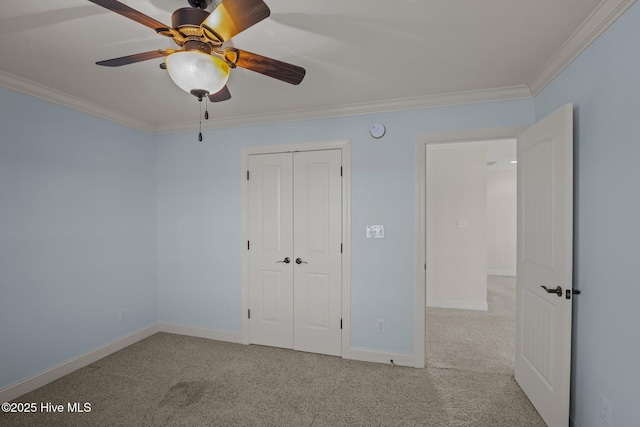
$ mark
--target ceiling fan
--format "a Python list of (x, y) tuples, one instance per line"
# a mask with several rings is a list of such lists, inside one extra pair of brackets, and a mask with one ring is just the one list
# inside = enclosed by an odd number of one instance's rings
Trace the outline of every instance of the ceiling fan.
[(166, 68), (173, 81), (182, 89), (201, 99), (206, 96), (214, 103), (232, 98), (226, 84), (230, 70), (239, 67), (254, 71), (296, 86), (303, 80), (306, 72), (304, 68), (230, 46), (223, 46), (231, 38), (266, 18), (270, 15), (270, 10), (263, 0), (224, 0), (210, 13), (205, 10), (213, 0), (189, 0), (190, 7), (181, 8), (172, 13), (172, 28), (116, 0), (88, 0), (94, 3), (155, 30), (157, 34), (171, 38), (179, 48), (150, 51), (97, 62), (98, 65), (116, 67), (157, 58), (166, 57), (165, 63), (161, 64), (161, 68)]

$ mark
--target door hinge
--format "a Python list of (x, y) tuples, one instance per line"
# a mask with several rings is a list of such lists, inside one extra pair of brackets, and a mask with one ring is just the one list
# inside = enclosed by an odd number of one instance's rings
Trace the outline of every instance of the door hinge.
[(250, 247), (250, 241), (247, 241), (247, 248), (249, 251)]
[(343, 245), (341, 242), (340, 249), (340, 253), (343, 253)]
[(342, 331), (343, 327), (343, 320), (341, 317), (340, 324), (340, 328)]
[(427, 269), (427, 265), (425, 262), (424, 267), (425, 272)]
[(248, 309), (248, 319), (252, 318), (250, 316), (250, 309)]
[(250, 173), (248, 169), (246, 172), (246, 178), (248, 182), (250, 178), (249, 179)]
[(340, 175), (342, 178), (343, 174), (343, 167), (341, 167), (340, 170)]

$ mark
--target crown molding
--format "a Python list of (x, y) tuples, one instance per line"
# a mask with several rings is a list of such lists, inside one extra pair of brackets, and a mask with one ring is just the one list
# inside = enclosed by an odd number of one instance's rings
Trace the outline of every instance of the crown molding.
[(98, 105), (42, 85), (0, 70), (0, 86), (15, 91), (69, 108), (120, 124), (129, 127), (150, 133), (155, 133), (155, 126), (150, 123), (135, 119), (130, 116)]
[[(236, 127), (344, 116), (427, 108), (434, 107), (531, 98), (532, 94), (526, 85), (431, 95), (343, 105), (339, 106), (230, 117), (211, 120), (202, 128), (209, 129)], [(3, 71), (0, 71), (0, 86), (101, 118), (153, 134), (164, 134), (190, 131), (198, 128), (199, 122), (195, 121), (160, 125), (156, 125), (136, 119), (124, 114), (75, 97)]]
[[(204, 125), (202, 129), (212, 129), (247, 126), (283, 122), (328, 118), (333, 117), (368, 114), (454, 105), (532, 98), (532, 94), (526, 85), (516, 86), (490, 89), (486, 90), (478, 90), (423, 96), (344, 105), (332, 107), (308, 109), (222, 118), (210, 120)], [(157, 134), (165, 134), (191, 131), (198, 128), (200, 122), (194, 121), (156, 126), (155, 130)]]
[(603, 33), (629, 8), (637, 1), (635, 0), (602, 0), (596, 8), (565, 42), (538, 73), (534, 77), (528, 85), (533, 96), (536, 96)]
[[(406, 110), (445, 106), (509, 100), (535, 97), (577, 57), (630, 7), (634, 4), (636, 0), (603, 0), (527, 85), (478, 90), (360, 103), (331, 107), (298, 110), (214, 119), (208, 122), (204, 128), (211, 129), (246, 126), (273, 123)], [(136, 119), (130, 116), (98, 105), (8, 73), (0, 70), (0, 86), (108, 120), (146, 132), (160, 134), (175, 133), (197, 129), (199, 122), (187, 122), (158, 125)]]

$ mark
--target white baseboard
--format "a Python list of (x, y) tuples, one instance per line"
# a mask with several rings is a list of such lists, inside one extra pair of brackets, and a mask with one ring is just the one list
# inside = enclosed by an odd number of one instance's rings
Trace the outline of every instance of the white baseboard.
[(159, 323), (159, 332), (163, 332), (175, 334), (211, 339), (221, 341), (243, 344), (243, 334), (240, 332), (231, 332), (202, 328), (166, 323)]
[(443, 308), (460, 309), (471, 310), (484, 311), (488, 311), (488, 304), (485, 302), (475, 302), (459, 301), (447, 300), (427, 299), (426, 306), (429, 307)]
[(0, 402), (8, 402), (73, 372), (94, 362), (120, 350), (146, 338), (158, 332), (158, 325), (155, 324), (139, 330), (81, 355), (38, 373), (0, 390)]
[(516, 271), (508, 270), (488, 270), (486, 275), (501, 276), (516, 276)]
[[(245, 344), (242, 333), (238, 332), (232, 332), (187, 326), (165, 323), (159, 323), (159, 331), (163, 332), (229, 342), (240, 344)], [(348, 359), (369, 362), (389, 364), (392, 359), (395, 365), (415, 367), (419, 367), (422, 365), (416, 365), (414, 354), (383, 352), (369, 349), (357, 348), (352, 347), (348, 354), (343, 354), (343, 359)]]
[(386, 352), (362, 348), (356, 348), (352, 347), (350, 353), (349, 357), (342, 356), (346, 359), (368, 362), (387, 364), (391, 364), (391, 359), (395, 365), (413, 367), (417, 367), (415, 356), (412, 354)]

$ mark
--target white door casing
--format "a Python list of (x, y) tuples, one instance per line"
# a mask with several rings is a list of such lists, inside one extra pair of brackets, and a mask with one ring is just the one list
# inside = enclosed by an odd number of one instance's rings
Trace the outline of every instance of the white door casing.
[(295, 261), (293, 265), (294, 275), (294, 349), (304, 351), (334, 355), (341, 355), (341, 215), (342, 207), (341, 164), (341, 154), (339, 150), (294, 152), (294, 250)]
[(415, 186), (415, 228), (414, 281), (414, 367), (424, 368), (426, 364), (425, 354), (426, 306), (427, 247), (426, 240), (427, 221), (426, 212), (427, 208), (426, 181), (426, 152), (428, 146), (437, 144), (463, 142), (472, 142), (507, 139), (514, 139), (528, 127), (521, 126), (477, 129), (431, 133), (417, 135), (415, 158), (416, 181)]
[[(566, 427), (569, 422), (572, 320), (573, 200), (573, 107), (569, 103), (535, 124), (519, 135), (517, 144), (518, 176), (518, 196), (517, 231), (518, 237), (517, 274), (515, 378), (544, 420), (551, 427)], [(551, 290), (561, 287), (559, 295), (546, 292), (542, 285)]]
[[(250, 243), (253, 247), (249, 248), (249, 304), (251, 312), (249, 334), (249, 341), (253, 343), (288, 348), (293, 348), (293, 264), (291, 260), (293, 253), (293, 230), (291, 226), (293, 218), (292, 182), (292, 161), (290, 153), (249, 156), (249, 169), (252, 175), (249, 181), (249, 227)], [(280, 262), (289, 257), (290, 263)]]
[(249, 342), (259, 344), (341, 356), (342, 342), (341, 324), (342, 302), (342, 258), (341, 249), (343, 212), (342, 207), (341, 150), (330, 150), (248, 155), (248, 168), (250, 175), (248, 186), (248, 247)]

